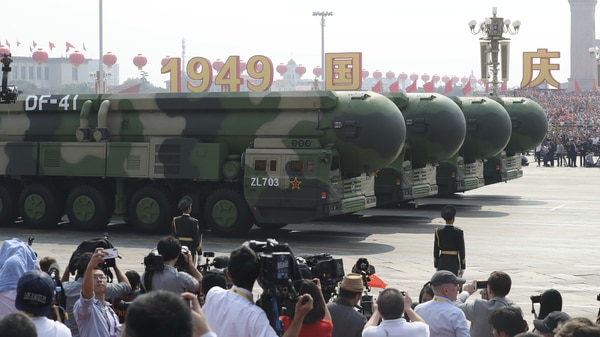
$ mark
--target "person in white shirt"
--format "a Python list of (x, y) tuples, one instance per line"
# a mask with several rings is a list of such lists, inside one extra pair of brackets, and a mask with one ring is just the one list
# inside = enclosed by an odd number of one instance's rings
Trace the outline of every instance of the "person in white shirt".
[[(362, 332), (362, 337), (389, 337), (393, 336), (414, 337), (430, 337), (429, 327), (425, 322), (412, 308), (412, 300), (406, 293), (402, 294), (399, 290), (392, 288), (388, 288), (381, 292), (374, 306), (374, 311)], [(403, 316), (405, 313), (411, 321), (407, 322)], [(384, 320), (378, 325), (381, 318)]]
[(429, 301), (416, 306), (415, 311), (429, 325), (430, 335), (438, 337), (470, 337), (469, 328), (464, 312), (454, 304), (458, 295), (459, 285), (464, 284), (466, 280), (458, 277), (452, 272), (444, 270), (439, 270), (431, 277), (431, 284), (435, 295), (433, 299)]

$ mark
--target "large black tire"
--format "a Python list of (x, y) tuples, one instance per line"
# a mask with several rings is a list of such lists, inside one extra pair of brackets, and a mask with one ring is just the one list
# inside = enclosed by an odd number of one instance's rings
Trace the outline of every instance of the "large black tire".
[(64, 199), (60, 198), (58, 193), (46, 186), (41, 184), (32, 184), (24, 188), (19, 197), (19, 213), (25, 225), (37, 228), (49, 228), (57, 225), (64, 214)]
[(286, 226), (288, 224), (274, 223), (256, 223), (256, 226), (265, 231), (273, 232), (278, 230)]
[(86, 230), (100, 230), (106, 227), (112, 214), (111, 210), (104, 194), (95, 187), (88, 185), (81, 185), (74, 188), (68, 195), (66, 203), (66, 211), (71, 224), (78, 228)]
[(204, 212), (205, 222), (212, 231), (220, 235), (228, 237), (238, 237), (243, 236), (248, 233), (253, 223), (253, 218), (250, 209), (245, 200), (238, 192), (230, 189), (219, 189), (212, 193), (207, 199)]
[(16, 217), (15, 206), (15, 198), (13, 193), (9, 186), (5, 186), (4, 184), (0, 184), (0, 227), (4, 226), (8, 226), (13, 224)]
[(164, 192), (157, 188), (152, 187), (143, 187), (136, 191), (130, 200), (128, 210), (128, 222), (144, 233), (163, 234), (170, 232), (170, 224), (172, 219), (173, 213), (172, 207), (168, 197)]

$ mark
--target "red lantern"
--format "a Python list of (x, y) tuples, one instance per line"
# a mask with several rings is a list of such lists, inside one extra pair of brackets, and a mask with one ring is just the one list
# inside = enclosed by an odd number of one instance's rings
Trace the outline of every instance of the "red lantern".
[(287, 66), (282, 63), (281, 63), (276, 67), (276, 71), (282, 76), (287, 72), (288, 68)]
[(445, 75), (442, 77), (442, 81), (445, 83), (449, 81), (450, 79), (451, 78), (447, 75)]
[(453, 75), (452, 78), (452, 82), (455, 84), (459, 82), (460, 80), (458, 76)]
[(247, 67), (247, 63), (244, 61), (240, 61), (239, 65), (240, 73), (243, 73), (246, 69)]
[(32, 56), (33, 60), (41, 67), (43, 63), (47, 61), (48, 57), (48, 53), (47, 52), (42, 50), (42, 48), (38, 48), (38, 50), (33, 53)]
[(78, 68), (85, 60), (85, 58), (83, 54), (76, 50), (71, 54), (69, 56), (69, 60), (72, 65), (76, 68)]
[(479, 85), (483, 85), (484, 83), (485, 82), (481, 79), (478, 79), (477, 82)]
[(0, 55), (4, 55), (5, 54), (7, 55), (11, 53), (9, 48), (5, 46), (1, 45), (0, 46)]
[(165, 56), (161, 61), (161, 65), (162, 67), (166, 66), (166, 65), (169, 61), (172, 58), (169, 56)]
[(361, 73), (363, 79), (366, 79), (369, 75), (369, 71), (368, 71), (365, 69), (363, 69), (362, 71), (362, 75)]
[(295, 71), (301, 78), (306, 72), (306, 67), (305, 67), (301, 65), (300, 65), (296, 67)]
[(429, 75), (425, 73), (426, 74), (421, 75), (421, 78), (423, 82), (428, 82), (430, 78), (430, 76)]
[(382, 72), (378, 70), (377, 69), (374, 73), (373, 71), (373, 77), (378, 80), (380, 80), (382, 76)]
[(322, 70), (320, 66), (315, 66), (317, 67), (313, 68), (313, 74), (318, 77), (322, 75)]
[(386, 75), (385, 75), (388, 80), (390, 80), (396, 77), (395, 73), (393, 71), (389, 70), (390, 71), (386, 72)]
[(415, 73), (412, 73), (409, 77), (413, 82), (417, 80), (418, 80), (419, 76)]
[(469, 80), (467, 77), (463, 77), (460, 79), (461, 83), (466, 84)]
[(143, 67), (147, 64), (147, 58), (141, 54), (139, 54), (133, 58), (133, 64), (139, 68), (137, 69), (141, 71)]
[(436, 74), (434, 74), (432, 78), (433, 82), (435, 83), (439, 82), (440, 78), (440, 76)]
[(213, 62), (213, 67), (218, 73), (223, 68), (224, 64), (224, 62), (219, 59), (217, 59), (217, 60)]
[(402, 72), (399, 76), (400, 80), (405, 81), (408, 77), (408, 75), (406, 73)]
[(116, 55), (115, 55), (110, 52), (105, 53), (102, 58), (103, 64), (105, 64), (108, 68), (110, 70), (115, 63), (116, 65), (117, 59)]

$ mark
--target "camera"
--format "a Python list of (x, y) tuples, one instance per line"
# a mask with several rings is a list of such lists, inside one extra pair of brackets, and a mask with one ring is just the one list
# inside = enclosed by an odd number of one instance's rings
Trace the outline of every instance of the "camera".
[(531, 297), (530, 295), (530, 299), (532, 303), (540, 303), (541, 301), (541, 295), (532, 295)]
[(321, 284), (321, 288), (325, 301), (328, 302), (331, 296), (335, 294), (335, 289), (338, 283), (342, 281), (345, 274), (342, 259), (336, 259), (327, 253), (305, 256), (301, 256), (309, 270), (313, 278), (318, 278)]
[(368, 294), (365, 294), (361, 297), (360, 302), (360, 308), (361, 308), (360, 312), (368, 319), (372, 316), (373, 312), (373, 300), (374, 302), (373, 296)]
[(163, 257), (158, 252), (158, 250), (154, 249), (144, 258), (145, 271), (161, 271), (163, 270), (165, 265)]
[(487, 289), (488, 283), (488, 281), (476, 281), (476, 288), (479, 289)]

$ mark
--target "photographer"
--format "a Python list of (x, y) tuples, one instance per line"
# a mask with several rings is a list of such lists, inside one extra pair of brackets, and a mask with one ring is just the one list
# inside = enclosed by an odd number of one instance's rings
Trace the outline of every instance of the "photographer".
[(333, 328), (332, 337), (360, 337), (364, 326), (367, 321), (366, 317), (357, 312), (354, 308), (360, 301), (364, 288), (361, 274), (351, 273), (344, 277), (339, 287), (339, 291), (337, 299), (333, 302), (326, 304), (329, 310), (332, 318)]
[[(333, 326), (330, 314), (324, 299), (319, 278), (315, 278), (312, 280), (306, 279), (302, 280), (298, 291), (300, 295), (308, 294), (314, 299), (313, 308), (304, 318), (302, 322), (302, 327), (298, 336), (305, 337), (331, 337)], [(293, 322), (295, 318), (295, 313), (294, 308), (290, 308), (289, 316), (280, 316), (284, 327), (285, 332)]]
[(488, 319), (490, 313), (499, 308), (506, 307), (514, 307), (521, 311), (515, 303), (506, 298), (511, 288), (511, 279), (509, 275), (501, 271), (494, 271), (488, 277), (486, 288), (490, 300), (476, 299), (472, 302), (466, 303), (468, 297), (477, 291), (477, 280), (464, 286), (464, 291), (457, 297), (457, 305), (464, 313), (466, 317), (471, 323), (470, 332), (471, 336), (486, 337), (493, 337), (492, 330), (492, 326)]
[[(209, 326), (220, 336), (253, 337), (268, 336), (273, 337), (278, 336), (271, 326), (265, 311), (254, 304), (252, 290), (260, 272), (260, 265), (256, 253), (245, 243), (233, 251), (230, 256), (227, 272), (233, 283), (233, 287), (229, 290), (218, 287), (211, 288), (206, 297), (206, 301), (203, 309)], [(300, 331), (303, 319), (313, 309), (313, 298), (309, 295), (305, 295), (295, 303), (295, 319), (283, 336), (288, 337), (297, 337)]]
[[(202, 275), (195, 267), (192, 257), (189, 251), (182, 251), (182, 247), (178, 239), (172, 236), (166, 236), (161, 238), (157, 245), (157, 250), (159, 255), (155, 255), (153, 261), (149, 262), (145, 258), (146, 269), (142, 275), (142, 288), (147, 292), (160, 289), (167, 290), (180, 294), (184, 292), (190, 292), (199, 293), (201, 290)], [(177, 270), (176, 265), (181, 256), (191, 274)]]
[[(374, 307), (374, 312), (364, 328), (362, 337), (378, 337), (391, 335), (400, 336), (413, 336), (430, 337), (429, 327), (425, 322), (412, 308), (412, 299), (405, 293), (393, 288), (388, 288), (381, 292)], [(407, 322), (403, 316), (405, 313), (411, 321)], [(382, 318), (384, 320), (379, 323)]]

